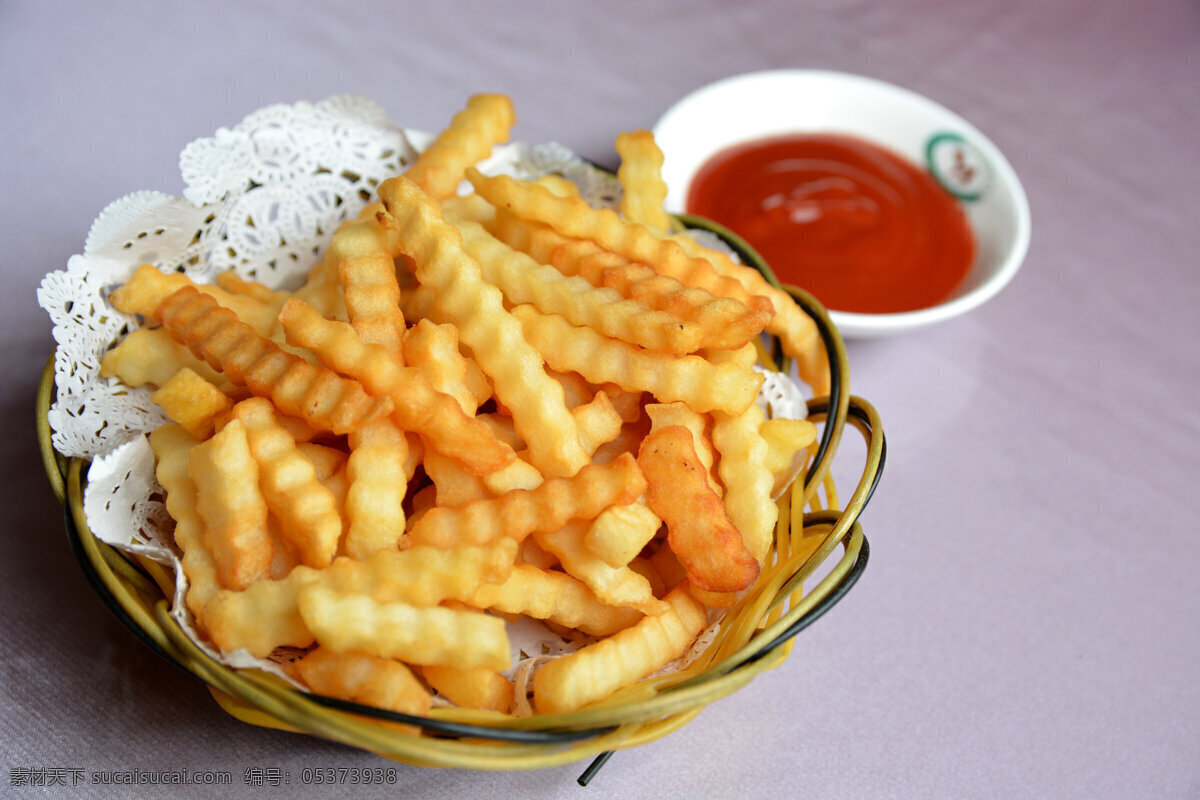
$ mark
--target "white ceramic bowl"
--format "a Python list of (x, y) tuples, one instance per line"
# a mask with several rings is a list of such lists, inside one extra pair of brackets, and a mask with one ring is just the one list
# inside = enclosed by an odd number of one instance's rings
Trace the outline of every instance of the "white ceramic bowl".
[[(874, 79), (837, 72), (810, 70), (780, 70), (744, 74), (710, 84), (678, 101), (660, 118), (653, 131), (665, 157), (663, 172), (668, 188), (667, 209), (683, 213), (692, 177), (716, 152), (732, 145), (774, 135), (819, 131), (853, 135), (876, 143), (929, 168), (936, 179), (959, 197), (976, 240), (976, 255), (967, 275), (951, 297), (934, 307), (898, 313), (867, 313), (829, 312), (844, 336), (860, 338), (890, 335), (952, 318), (976, 307), (995, 295), (1012, 279), (1024, 259), (1030, 239), (1030, 213), (1024, 189), (1008, 161), (985, 135), (952, 111), (914, 92)], [(956, 181), (946, 161), (960, 154), (976, 169), (970, 182)]]

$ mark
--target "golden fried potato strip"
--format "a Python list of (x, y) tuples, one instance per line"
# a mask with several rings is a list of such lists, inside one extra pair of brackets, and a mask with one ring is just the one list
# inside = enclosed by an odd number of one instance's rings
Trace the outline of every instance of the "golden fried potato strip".
[(706, 610), (687, 593), (686, 587), (681, 585), (672, 590), (665, 599), (670, 609), (656, 616), (647, 616), (635, 625), (598, 642), (547, 663), (534, 675), (534, 701), (537, 712), (548, 713), (572, 711), (608, 696), (617, 690), (649, 675), (684, 654), (695, 638), (708, 624)]
[(571, 477), (548, 479), (533, 489), (512, 491), (493, 499), (478, 500), (459, 507), (439, 507), (431, 509), (412, 525), (409, 535), (413, 543), (447, 548), (460, 543), (481, 544), (505, 537), (520, 540), (532, 532), (554, 530), (574, 518), (593, 518), (609, 505), (629, 503), (646, 489), (633, 457), (626, 457), (607, 465), (588, 464)]
[(441, 695), (459, 707), (488, 710), (507, 714), (513, 705), (514, 688), (511, 681), (498, 672), (485, 668), (464, 669), (448, 665), (428, 665), (418, 668), (421, 674), (429, 685)]
[(248, 325), (261, 336), (270, 336), (279, 307), (266, 304), (250, 296), (231, 293), (214, 284), (198, 284), (182, 273), (165, 274), (149, 264), (143, 264), (135, 272), (131, 278), (108, 296), (109, 302), (120, 311), (149, 318), (154, 317), (157, 308), (169, 296), (181, 289), (190, 288), (209, 296), (218, 305), (234, 313), (239, 321)]
[(165, 503), (167, 511), (175, 521), (174, 540), (182, 552), (182, 567), (189, 584), (185, 601), (188, 608), (197, 618), (209, 600), (222, 589), (217, 573), (217, 564), (204, 539), (204, 521), (198, 513), (196, 503), (196, 487), (188, 471), (191, 452), (200, 442), (175, 423), (158, 427), (148, 438), (156, 459), (156, 478), (166, 493)]
[(535, 533), (534, 538), (540, 547), (557, 558), (566, 572), (588, 586), (601, 602), (614, 607), (630, 607), (647, 614), (660, 614), (666, 606), (654, 596), (650, 583), (642, 576), (628, 567), (612, 567), (590, 550), (585, 543), (586, 534), (593, 520), (576, 519), (556, 530)]
[(612, 567), (621, 567), (629, 564), (653, 538), (661, 526), (662, 521), (641, 498), (631, 504), (611, 506), (598, 516), (585, 535), (585, 543), (590, 550)]
[(409, 458), (409, 442), (405, 433), (390, 420), (380, 420), (349, 434), (350, 455), (346, 466), (347, 492), (345, 500), (346, 536), (341, 550), (352, 558), (363, 559), (379, 551), (399, 548), (407, 521), (403, 503), (411, 473), (407, 469)]
[(340, 226), (333, 236), (327, 256), (337, 267), (349, 320), (360, 337), (369, 342), (383, 346), (393, 353), (400, 353), (405, 327), (405, 320), (400, 308), (400, 289), (396, 277), (395, 264), (390, 252), (391, 238), (375, 218)]
[(455, 399), (434, 389), (423, 371), (402, 365), (384, 347), (363, 341), (349, 324), (327, 319), (298, 299), (293, 298), (283, 308), (279, 316), (289, 342), (313, 350), (324, 365), (363, 382), (369, 392), (392, 400), (393, 405), (392, 418), (401, 429), (420, 434), (432, 449), (459, 460), (478, 474), (492, 472), (510, 463), (515, 456), (511, 449), (499, 442), (483, 424), (464, 414)]
[(448, 664), (462, 668), (482, 667), (502, 672), (512, 666), (505, 624), (502, 619), (482, 613), (439, 607), (420, 607), (398, 602), (381, 603), (364, 594), (345, 594), (314, 584), (300, 590), (297, 601), (300, 616), (320, 645), (338, 651), (354, 651), (415, 664)]
[(741, 534), (729, 519), (720, 498), (711, 490), (704, 476), (706, 472), (696, 456), (690, 431), (681, 426), (667, 426), (647, 436), (639, 449), (638, 462), (648, 480), (647, 499), (651, 509), (666, 522), (669, 546), (685, 569), (690, 581), (703, 589), (715, 592), (734, 592), (748, 587), (758, 575), (760, 565), (744, 544)]
[(151, 400), (161, 407), (168, 417), (182, 425), (187, 431), (198, 439), (206, 439), (214, 432), (216, 420), (234, 407), (233, 401), (215, 385), (185, 366), (150, 396)]
[(406, 363), (423, 371), (435, 389), (454, 398), (466, 415), (474, 415), (480, 401), (478, 386), (471, 388), (477, 379), (472, 377), (471, 370), (472, 363), (461, 353), (457, 328), (449, 324), (438, 324), (423, 318), (407, 330), (403, 342), (403, 353)]
[(465, 109), (455, 114), (450, 123), (420, 155), (406, 173), (407, 177), (434, 198), (446, 198), (455, 194), (466, 168), (487, 158), (491, 153), (493, 146), (507, 140), (511, 128), (515, 123), (515, 113), (510, 98), (500, 94), (478, 94), (469, 99)]
[(511, 573), (518, 545), (508, 539), (483, 547), (465, 545), (447, 550), (419, 546), (405, 551), (381, 551), (362, 561), (341, 557), (323, 571), (299, 565), (282, 580), (259, 581), (242, 592), (218, 591), (205, 606), (202, 621), (214, 643), (225, 653), (243, 648), (256, 657), (264, 657), (280, 646), (308, 647), (314, 637), (300, 616), (297, 603), (301, 588), (318, 584), (336, 592), (361, 592), (381, 602), (400, 602), (418, 606), (431, 606), (449, 598), (464, 601), (472, 597), (480, 584), (502, 581)]
[(239, 420), (233, 420), (209, 440), (192, 448), (188, 470), (196, 489), (196, 509), (204, 524), (204, 541), (214, 558), (220, 583), (227, 588), (241, 590), (269, 575), (273, 552), (271, 540), (267, 530), (268, 507), (259, 488), (259, 469), (251, 453), (245, 428)]
[(295, 663), (295, 669), (303, 681), (315, 693), (392, 711), (420, 716), (428, 712), (432, 704), (432, 697), (428, 691), (405, 665), (395, 660), (380, 658), (359, 652), (338, 652), (319, 646)]
[(282, 413), (303, 419), (321, 429), (339, 433), (347, 433), (390, 413), (393, 405), (388, 398), (371, 398), (357, 382), (344, 379), (325, 369), (314, 366), (282, 349), (237, 319), (235, 315), (193, 288), (185, 287), (166, 298), (155, 311), (155, 317), (174, 336), (236, 384), (247, 386), (255, 395), (269, 398)]
[(230, 386), (229, 382), (217, 371), (191, 353), (186, 346), (176, 341), (164, 328), (140, 328), (131, 332), (112, 349), (105, 354), (101, 362), (100, 373), (101, 377), (114, 377), (130, 388), (149, 384), (161, 388), (181, 369), (187, 368), (218, 387)]
[(303, 564), (316, 569), (328, 566), (336, 553), (342, 530), (342, 522), (336, 501), (331, 492), (322, 485), (312, 464), (299, 450), (293, 438), (276, 420), (273, 406), (265, 398), (253, 398), (238, 403), (231, 415), (244, 425), (250, 450), (258, 466), (262, 494), (272, 515), (278, 520), (282, 537), (295, 548)]
[(750, 292), (737, 279), (719, 274), (707, 259), (688, 256), (677, 242), (657, 236), (645, 226), (626, 222), (610, 209), (594, 209), (579, 197), (558, 197), (543, 187), (502, 175), (485, 176), (475, 168), (468, 168), (465, 173), (477, 192), (498, 208), (506, 208), (519, 216), (549, 225), (564, 236), (593, 241), (605, 249), (637, 262), (653, 267), (656, 271), (673, 277), (686, 285), (705, 289), (716, 295), (737, 299), (751, 308), (773, 312), (772, 302), (763, 295)]
[(483, 584), (467, 602), (471, 605), (507, 614), (520, 614), (577, 629), (594, 636), (606, 636), (628, 627), (641, 618), (642, 614), (634, 609), (614, 607), (601, 602), (584, 583), (562, 572), (544, 570), (529, 564), (516, 564), (509, 578), (502, 583)]
[(760, 428), (760, 433), (767, 444), (767, 454), (764, 464), (773, 476), (772, 497), (777, 499), (803, 468), (809, 457), (809, 447), (816, 441), (817, 433), (815, 425), (807, 420), (799, 420), (784, 418), (774, 418), (764, 422)]
[(271, 289), (263, 284), (243, 278), (233, 270), (228, 270), (217, 275), (215, 281), (216, 285), (233, 295), (243, 295), (254, 299), (263, 304), (278, 309), (290, 297), (290, 293)]
[[(775, 479), (766, 464), (769, 448), (760, 431), (766, 417), (757, 403), (752, 403), (740, 415), (713, 411), (712, 444), (720, 455), (718, 473), (726, 490), (723, 499), (728, 518), (740, 532), (745, 546), (759, 563), (763, 563), (774, 539), (775, 526), (778, 520), (778, 508), (771, 494)], [(709, 355), (714, 363), (737, 363), (743, 366), (752, 365), (756, 358), (754, 346), (748, 345), (739, 351), (716, 351)]]
[(664, 208), (667, 188), (661, 174), (664, 157), (651, 132), (646, 129), (620, 133), (616, 139), (615, 146), (620, 159), (617, 176), (624, 192), (619, 209), (622, 216), (628, 221), (641, 224), (657, 233), (664, 234), (670, 232), (670, 219)]
[(407, 179), (401, 177), (383, 182), (378, 191), (395, 223), (403, 253), (413, 260), (419, 282), (435, 292), (434, 303), (448, 321), (458, 326), (461, 341), (470, 349), (479, 365), (492, 382), (496, 398), (512, 412), (516, 428), (530, 446), (532, 464), (546, 476), (570, 476), (589, 461), (581, 446), (575, 424), (566, 407), (561, 387), (546, 375), (541, 354), (523, 338), (521, 327), (504, 308), (501, 292), (483, 280), (478, 262), (464, 250), (460, 233), (443, 219), (438, 204)]
[(695, 355), (675, 358), (641, 349), (604, 337), (590, 328), (575, 327), (560, 316), (542, 314), (530, 305), (513, 307), (511, 314), (521, 323), (526, 339), (546, 354), (546, 363), (556, 370), (577, 372), (594, 384), (613, 383), (628, 391), (649, 392), (662, 402), (682, 401), (698, 411), (724, 410), (730, 413), (739, 413), (753, 403), (764, 377), (736, 364), (715, 365)]
[(499, 287), (510, 304), (532, 304), (544, 313), (559, 314), (575, 325), (588, 326), (607, 336), (652, 350), (679, 355), (696, 351), (701, 345), (703, 332), (698, 325), (680, 320), (667, 313), (656, 311), (642, 303), (624, 298), (615, 291), (594, 286), (580, 276), (568, 277), (552, 266), (539, 263), (497, 239), (476, 223), (465, 222), (456, 226), (462, 235), (465, 249), (479, 262), (484, 279)]

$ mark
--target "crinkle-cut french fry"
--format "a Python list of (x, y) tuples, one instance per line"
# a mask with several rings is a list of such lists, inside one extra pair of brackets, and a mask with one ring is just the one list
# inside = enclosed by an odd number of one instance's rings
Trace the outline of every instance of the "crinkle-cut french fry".
[(512, 491), (499, 497), (477, 501), (453, 508), (440, 507), (431, 509), (411, 527), (409, 536), (414, 543), (447, 548), (460, 543), (481, 544), (504, 537), (520, 540), (532, 532), (554, 530), (573, 518), (593, 518), (609, 505), (629, 503), (646, 489), (633, 457), (624, 457), (609, 465), (587, 464), (572, 477), (548, 479), (533, 489)]
[(777, 499), (803, 468), (810, 456), (809, 447), (816, 441), (817, 433), (815, 425), (807, 420), (802, 420), (783, 418), (773, 418), (765, 421), (760, 428), (760, 433), (767, 444), (768, 449), (764, 464), (773, 476), (772, 498)]
[(679, 244), (690, 256), (707, 260), (719, 274), (730, 276), (739, 281), (748, 291), (768, 298), (776, 312), (765, 330), (779, 338), (785, 353), (795, 359), (800, 377), (819, 395), (828, 394), (830, 379), (826, 352), (814, 320), (785, 292), (769, 284), (758, 270), (736, 263), (724, 253), (707, 248), (685, 233), (668, 237)]
[(759, 574), (760, 565), (744, 544), (741, 533), (730, 521), (720, 498), (711, 490), (704, 476), (705, 471), (695, 454), (691, 433), (683, 426), (669, 426), (656, 431), (645, 438), (639, 450), (638, 462), (646, 476), (648, 487), (646, 495), (649, 506), (665, 522), (668, 532), (667, 543), (686, 570), (689, 581), (709, 591), (720, 592), (739, 591), (749, 586)]
[[(774, 478), (766, 463), (769, 448), (759, 431), (766, 417), (756, 402), (739, 414), (713, 413), (712, 442), (719, 454), (718, 473), (726, 490), (723, 500), (729, 519), (740, 532), (747, 549), (759, 563), (763, 563), (774, 539), (775, 526), (778, 520), (778, 508), (771, 496)], [(754, 363), (757, 354), (751, 344), (738, 351), (716, 351), (709, 354), (714, 363), (736, 363), (746, 367)]]
[(445, 218), (456, 224), (469, 221), (484, 225), (491, 224), (494, 220), (497, 209), (477, 194), (469, 194), (467, 195), (457, 195), (442, 199), (441, 204)]
[(507, 140), (511, 128), (515, 123), (515, 113), (510, 98), (500, 94), (478, 94), (469, 99), (465, 108), (454, 115), (448, 127), (443, 130), (406, 172), (406, 176), (430, 195), (440, 199), (454, 195), (467, 167), (486, 159), (491, 153), (493, 146)]
[(173, 335), (183, 340), (194, 353), (225, 373), (234, 383), (247, 386), (256, 395), (270, 398), (282, 413), (303, 419), (316, 427), (336, 433), (346, 433), (387, 415), (392, 409), (391, 399), (370, 397), (357, 382), (341, 378), (330, 371), (313, 365), (283, 350), (239, 320), (233, 314), (193, 288), (185, 287), (166, 298), (155, 311), (155, 316)]
[(502, 713), (508, 713), (513, 704), (514, 688), (512, 682), (497, 671), (481, 668), (464, 669), (448, 665), (430, 665), (417, 668), (427, 683), (442, 696), (459, 707), (487, 710)]
[[(363, 559), (380, 550), (397, 549), (405, 529), (404, 501), (408, 479), (405, 468), (408, 454), (408, 437), (390, 420), (379, 420), (349, 435), (350, 454), (346, 474), (348, 484), (345, 502), (346, 532), (341, 551), (353, 558)], [(351, 325), (362, 340), (383, 347), (397, 357), (401, 356), (405, 331), (405, 320), (399, 307), (400, 293), (394, 261), (390, 253), (394, 242), (373, 215), (357, 222), (341, 226), (334, 234), (327, 258), (336, 263)]]
[(409, 478), (406, 468), (409, 445), (407, 435), (389, 420), (380, 420), (349, 435), (350, 452), (346, 475), (349, 484), (345, 503), (346, 535), (342, 548), (344, 553), (352, 558), (363, 559), (378, 551), (399, 548), (405, 528), (406, 518), (403, 505)]
[(156, 391), (151, 396), (151, 400), (161, 407), (171, 419), (181, 424), (191, 434), (202, 441), (212, 435), (218, 417), (233, 408), (234, 402), (215, 385), (187, 367), (181, 369)]
[(593, 524), (591, 520), (580, 519), (571, 521), (557, 530), (535, 533), (534, 537), (539, 546), (556, 557), (566, 572), (588, 586), (603, 603), (617, 607), (630, 607), (647, 614), (661, 613), (665, 607), (654, 595), (649, 582), (639, 574), (627, 567), (611, 567), (586, 547), (585, 538), (588, 528)]
[(188, 368), (218, 387), (225, 387), (230, 384), (220, 373), (192, 354), (185, 345), (178, 343), (164, 328), (140, 328), (131, 332), (102, 357), (100, 371), (101, 377), (115, 377), (127, 386), (136, 387), (149, 384), (161, 388), (181, 369)]
[(323, 482), (344, 467), (348, 458), (348, 454), (342, 450), (313, 442), (301, 442), (297, 444), (298, 451), (313, 464), (318, 480)]
[(588, 454), (593, 454), (599, 446), (615, 439), (621, 432), (623, 421), (605, 391), (599, 391), (590, 402), (575, 407), (571, 411), (579, 430), (581, 443)]
[(204, 542), (214, 558), (220, 583), (227, 588), (241, 590), (255, 582), (268, 577), (273, 551), (267, 528), (268, 509), (259, 488), (259, 469), (250, 451), (245, 428), (239, 420), (233, 420), (209, 440), (193, 448), (190, 454), (188, 470), (196, 489), (196, 509), (204, 524)]
[(620, 133), (616, 138), (615, 147), (621, 159), (617, 175), (624, 192), (619, 211), (627, 220), (644, 225), (656, 233), (667, 233), (670, 229), (670, 220), (663, 206), (668, 189), (661, 175), (664, 157), (651, 132), (646, 129)]
[(489, 498), (493, 496), (481, 478), (470, 473), (457, 461), (432, 452), (426, 458), (424, 464), (425, 472), (436, 488), (436, 504), (440, 506), (458, 506), (478, 500)]
[(621, 567), (629, 564), (655, 536), (662, 524), (661, 520), (642, 499), (629, 504), (611, 506), (599, 515), (586, 533), (584, 541), (590, 550), (612, 567)]
[[(556, 249), (575, 240), (563, 236), (549, 226), (519, 217), (504, 208), (499, 208), (492, 221), (484, 225), (491, 234), (514, 249), (525, 253), (540, 263), (552, 264), (551, 256)], [(564, 272), (570, 276), (577, 273)]]
[(549, 173), (536, 178), (533, 182), (547, 189), (557, 196), (564, 197), (572, 197), (579, 196), (580, 192), (577, 184), (561, 175), (553, 173)]
[(396, 712), (421, 716), (427, 713), (432, 704), (432, 697), (428, 691), (405, 665), (392, 659), (384, 659), (358, 652), (340, 652), (318, 647), (296, 662), (295, 668), (303, 681), (314, 693), (342, 699)]
[[(684, 321), (701, 326), (705, 347), (716, 349), (734, 349), (744, 345), (764, 330), (771, 318), (767, 312), (749, 307), (735, 299), (713, 295), (704, 289), (689, 287), (668, 276), (658, 274), (648, 267), (632, 262), (614, 263), (602, 253), (584, 258), (578, 268), (589, 274), (599, 271), (595, 278), (597, 284), (614, 290), (621, 294)], [(556, 257), (560, 259), (571, 253), (571, 248), (564, 248)]]
[(401, 365), (384, 347), (363, 341), (349, 324), (323, 318), (316, 311), (299, 300), (292, 299), (283, 307), (280, 318), (290, 342), (310, 349), (329, 367), (362, 381), (368, 391), (391, 400), (393, 405), (392, 418), (401, 429), (420, 434), (432, 449), (459, 460), (481, 475), (494, 471), (512, 462), (515, 456), (511, 449), (496, 440), (485, 426), (465, 414), (453, 398), (434, 389), (423, 371)]
[(545, 352), (547, 362), (553, 369), (577, 371), (594, 384), (613, 383), (628, 391), (647, 391), (663, 402), (682, 401), (701, 413), (719, 409), (738, 414), (754, 401), (764, 377), (736, 364), (714, 365), (697, 355), (676, 358), (640, 349), (602, 336), (591, 329), (574, 326), (559, 316), (542, 314), (530, 305), (513, 307), (511, 314), (521, 323), (526, 339)]
[(463, 600), (471, 598), (481, 583), (504, 581), (511, 572), (518, 544), (507, 539), (485, 547), (465, 546), (444, 550), (419, 546), (405, 551), (382, 551), (363, 561), (338, 557), (325, 571), (298, 566), (283, 580), (259, 581), (242, 592), (220, 591), (205, 605), (203, 623), (215, 644), (225, 653), (243, 649), (258, 657), (264, 657), (280, 646), (308, 647), (314, 638), (300, 616), (297, 604), (300, 589), (315, 583), (338, 592), (361, 592), (381, 602), (399, 602), (429, 607), (447, 599)]
[(496, 398), (513, 412), (516, 429), (531, 447), (532, 465), (547, 476), (572, 475), (588, 461), (579, 441), (578, 432), (564, 402), (561, 387), (545, 374), (542, 355), (523, 338), (520, 324), (505, 310), (499, 290), (483, 281), (478, 263), (464, 250), (460, 233), (442, 218), (438, 204), (407, 179), (400, 177), (383, 182), (378, 191), (395, 223), (403, 253), (414, 261), (419, 281), (436, 292), (434, 302), (441, 313), (458, 327), (461, 341), (471, 350), (478, 364), (491, 380)]
[(350, 322), (360, 337), (365, 341), (380, 345), (395, 354), (400, 353), (406, 323), (399, 305), (400, 293), (394, 261), (390, 253), (391, 238), (375, 218), (340, 226), (332, 238), (327, 258), (336, 264)]
[(422, 319), (406, 331), (403, 341), (403, 353), (406, 363), (425, 372), (435, 389), (454, 398), (462, 409), (464, 414), (474, 415), (478, 405), (478, 399), (470, 384), (470, 361), (460, 352), (458, 330), (452, 325), (435, 323), (427, 319)]
[(196, 489), (188, 470), (190, 453), (200, 442), (175, 423), (158, 427), (148, 438), (156, 459), (156, 478), (166, 493), (165, 503), (167, 511), (175, 521), (174, 540), (182, 552), (182, 566), (189, 583), (185, 601), (189, 610), (197, 617), (212, 596), (222, 589), (218, 578), (216, 561), (204, 541), (204, 522), (196, 509)]
[(665, 597), (670, 609), (656, 616), (647, 616), (633, 626), (546, 664), (534, 674), (534, 700), (536, 709), (542, 713), (566, 712), (577, 709), (608, 696), (617, 690), (649, 675), (684, 654), (695, 638), (708, 624), (706, 610), (689, 595), (684, 586), (678, 586)]
[(251, 453), (258, 466), (260, 487), (268, 508), (278, 521), (280, 533), (295, 549), (303, 564), (316, 568), (326, 567), (331, 562), (337, 550), (342, 531), (342, 522), (335, 498), (320, 482), (312, 464), (298, 449), (290, 434), (276, 422), (274, 410), (270, 402), (262, 398), (251, 398), (240, 403), (233, 409), (233, 417), (243, 424)]
[(581, 198), (562, 198), (533, 183), (519, 181), (506, 175), (486, 176), (474, 168), (468, 168), (465, 175), (476, 191), (496, 207), (504, 207), (525, 218), (548, 224), (564, 236), (594, 241), (602, 247), (631, 260), (651, 266), (658, 272), (675, 278), (686, 285), (705, 289), (716, 295), (737, 299), (752, 308), (772, 312), (771, 301), (762, 295), (749, 292), (737, 279), (719, 274), (708, 260), (688, 256), (677, 242), (657, 236), (645, 226), (626, 222), (610, 209), (594, 209)]
[(532, 565), (520, 563), (515, 565), (509, 578), (502, 583), (483, 584), (467, 602), (472, 605), (506, 614), (520, 614), (577, 629), (590, 635), (605, 636), (627, 627), (641, 618), (642, 614), (635, 609), (610, 606), (600, 601), (584, 583), (562, 572), (544, 570)]
[(233, 270), (229, 270), (216, 275), (215, 283), (230, 294), (248, 296), (267, 306), (272, 306), (277, 310), (290, 297), (290, 293), (272, 289), (263, 284), (243, 278)]
[(597, 288), (581, 277), (567, 277), (552, 266), (541, 264), (497, 239), (477, 223), (463, 222), (457, 226), (463, 238), (464, 247), (479, 263), (485, 280), (499, 287), (510, 304), (532, 304), (544, 313), (559, 314), (576, 325), (586, 325), (609, 337), (657, 351), (679, 355), (695, 351), (701, 346), (703, 332), (698, 325), (680, 320), (667, 313), (656, 311), (639, 302), (627, 299), (614, 290)]
[(198, 284), (182, 273), (165, 274), (148, 263), (139, 267), (131, 278), (108, 296), (109, 302), (120, 311), (149, 318), (154, 317), (156, 310), (165, 299), (180, 289), (191, 288), (208, 296), (218, 305), (232, 312), (236, 318), (262, 336), (270, 336), (279, 307), (267, 305), (252, 297), (230, 293), (218, 286), (209, 284)]
[(725, 489), (714, 475), (716, 462), (714, 448), (709, 432), (710, 420), (693, 410), (684, 403), (645, 404), (644, 409), (651, 422), (650, 432), (672, 425), (680, 425), (688, 429), (692, 435), (695, 452), (705, 469), (709, 485), (718, 496), (723, 496)]
[(333, 650), (363, 652), (383, 658), (392, 658), (414, 664), (449, 664), (462, 668), (482, 667), (498, 671), (506, 670), (512, 665), (504, 620), (491, 615), (442, 607), (420, 607), (398, 602), (381, 603), (363, 594), (345, 594), (314, 584), (300, 590), (297, 601), (300, 615), (318, 643)]

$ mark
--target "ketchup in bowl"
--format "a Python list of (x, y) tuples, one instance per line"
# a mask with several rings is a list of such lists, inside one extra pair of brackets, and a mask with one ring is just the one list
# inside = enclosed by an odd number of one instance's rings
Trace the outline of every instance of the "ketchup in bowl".
[(946, 299), (966, 275), (976, 250), (968, 223), (955, 198), (924, 171), (898, 155), (869, 142), (846, 135), (815, 133), (782, 136), (735, 145), (716, 154), (697, 172), (688, 192), (687, 211), (719, 222), (745, 238), (769, 264), (781, 282), (803, 287), (832, 310), (863, 313), (887, 313), (909, 311), (933, 306)]

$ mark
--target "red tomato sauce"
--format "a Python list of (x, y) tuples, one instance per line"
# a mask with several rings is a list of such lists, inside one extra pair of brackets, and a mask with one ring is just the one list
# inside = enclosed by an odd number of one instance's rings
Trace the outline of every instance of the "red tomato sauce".
[(760, 253), (782, 282), (806, 289), (830, 309), (850, 312), (885, 313), (914, 310), (935, 305), (949, 296), (967, 273), (974, 255), (974, 240), (958, 201), (927, 173), (901, 157), (871, 143), (850, 136), (829, 134), (798, 134), (744, 143), (720, 152), (702, 167), (691, 184), (687, 202), (688, 212), (712, 219), (742, 236)]

